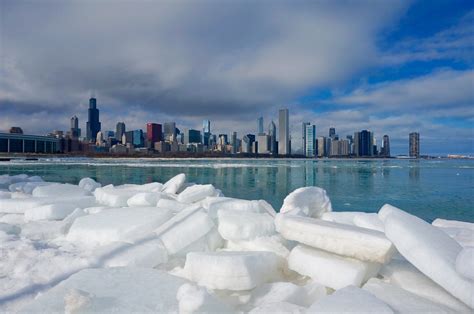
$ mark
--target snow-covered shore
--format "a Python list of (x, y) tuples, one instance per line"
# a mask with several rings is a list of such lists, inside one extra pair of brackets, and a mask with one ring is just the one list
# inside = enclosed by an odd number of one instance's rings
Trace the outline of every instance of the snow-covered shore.
[(437, 219), (431, 224), (390, 205), (383, 206), (377, 214), (357, 212), (334, 212), (325, 190), (315, 187), (300, 188), (288, 195), (278, 213), (265, 201), (228, 198), (212, 185), (199, 185), (186, 182), (185, 174), (181, 174), (163, 184), (157, 182), (141, 185), (102, 186), (90, 178), (85, 178), (77, 185), (44, 182), (40, 177), (0, 175), (0, 311), (27, 312), (148, 312), (213, 313), (236, 312), (266, 313), (357, 312), (397, 313), (418, 312), (459, 312), (472, 313), (474, 305), (474, 223)]

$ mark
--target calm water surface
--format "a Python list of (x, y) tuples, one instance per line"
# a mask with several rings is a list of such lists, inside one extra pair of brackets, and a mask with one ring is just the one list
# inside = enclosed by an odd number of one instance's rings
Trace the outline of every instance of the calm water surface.
[(110, 159), (62, 158), (60, 159), (42, 159), (38, 161), (22, 161), (0, 162), (0, 174), (17, 174), (24, 173), (41, 176), (48, 181), (76, 183), (83, 177), (92, 177), (103, 184), (144, 183), (155, 181), (163, 182), (175, 175), (184, 172), (191, 182), (213, 184), (227, 196), (249, 199), (265, 199), (278, 210), (287, 194), (297, 188), (304, 186), (318, 186), (326, 189), (332, 201), (334, 209), (338, 211), (355, 211), (376, 212), (383, 204), (388, 203), (413, 213), (429, 221), (439, 217), (474, 222), (474, 160), (300, 160), (210, 159)]

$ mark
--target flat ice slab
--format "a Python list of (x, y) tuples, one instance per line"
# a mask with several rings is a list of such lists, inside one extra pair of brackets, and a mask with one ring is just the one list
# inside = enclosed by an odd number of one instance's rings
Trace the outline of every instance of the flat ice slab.
[(250, 240), (257, 237), (270, 236), (276, 233), (273, 217), (265, 213), (264, 214), (231, 210), (220, 210), (218, 213), (218, 218), (219, 224), (218, 228), (219, 232), (224, 239), (237, 241), (240, 240)]
[(351, 257), (365, 261), (384, 263), (390, 260), (395, 251), (391, 242), (381, 232), (364, 228), (304, 217), (283, 215), (279, 214), (276, 219), (276, 226), (281, 235), (287, 239), (295, 241), (330, 252), (345, 256)]
[(360, 286), (369, 278), (376, 275), (380, 268), (379, 264), (361, 261), (351, 258), (341, 256), (305, 246), (297, 245), (291, 252), (288, 258), (288, 267), (302, 275), (310, 277), (316, 282), (325, 286), (335, 289), (343, 288), (350, 285)]
[(333, 294), (321, 299), (308, 308), (307, 313), (358, 313), (362, 314), (367, 313), (375, 313), (380, 314), (384, 313), (388, 314), (394, 312), (388, 305), (369, 292), (354, 286), (348, 286), (334, 292)]
[(176, 297), (177, 289), (187, 281), (158, 270), (142, 268), (108, 268), (104, 269), (85, 269), (73, 275), (42, 295), (20, 310), (20, 312), (43, 313), (64, 312), (129, 313), (149, 312), (158, 313), (178, 313), (179, 307)]
[(171, 212), (163, 209), (159, 210), (156, 207), (152, 208), (118, 208), (105, 210), (93, 215), (82, 216), (76, 219), (72, 225), (67, 236), (68, 241), (83, 243), (90, 245), (101, 245), (117, 241), (129, 242), (152, 231), (171, 218)]
[(455, 266), (458, 255), (462, 250), (461, 246), (440, 229), (416, 217), (390, 205), (384, 205), (378, 214), (384, 222), (386, 236), (392, 241), (400, 253), (412, 264), (427, 276), (470, 307), (474, 309), (474, 282), (460, 275), (456, 270)]
[(195, 282), (199, 285), (212, 289), (223, 289), (239, 291), (252, 289), (263, 283), (279, 279), (281, 274), (280, 271), (279, 259), (276, 254), (268, 252), (189, 252), (186, 257), (186, 262), (184, 268), (184, 274), (190, 280)]

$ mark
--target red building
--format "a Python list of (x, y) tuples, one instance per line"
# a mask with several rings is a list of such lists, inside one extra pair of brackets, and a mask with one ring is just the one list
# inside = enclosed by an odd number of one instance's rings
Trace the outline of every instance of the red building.
[(152, 144), (152, 145), (156, 142), (158, 142), (162, 140), (162, 126), (161, 124), (151, 123), (147, 123), (147, 139), (148, 143)]

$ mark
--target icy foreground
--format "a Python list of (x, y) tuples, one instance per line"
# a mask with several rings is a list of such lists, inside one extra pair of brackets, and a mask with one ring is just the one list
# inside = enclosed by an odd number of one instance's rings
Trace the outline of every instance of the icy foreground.
[(138, 185), (104, 186), (90, 178), (83, 178), (78, 185), (44, 182), (41, 178), (24, 175), (0, 176), (0, 312), (56, 312), (79, 313), (83, 312), (238, 313), (358, 313), (472, 313), (474, 306), (474, 223), (437, 219), (431, 224), (390, 205), (384, 205), (378, 214), (351, 212), (334, 212), (325, 190), (315, 187), (300, 188), (288, 195), (278, 213), (266, 201), (229, 198), (213, 186), (188, 183), (183, 173), (166, 182)]

